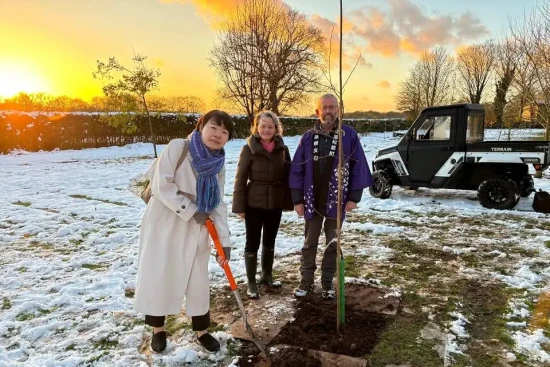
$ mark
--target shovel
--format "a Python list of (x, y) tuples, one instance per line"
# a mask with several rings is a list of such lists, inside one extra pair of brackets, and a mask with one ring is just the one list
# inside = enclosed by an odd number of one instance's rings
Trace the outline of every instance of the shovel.
[[(266, 350), (264, 345), (259, 342), (257, 337), (247, 320), (247, 315), (236, 283), (231, 270), (227, 262), (223, 267), (226, 276), (229, 282), (231, 290), (235, 297), (244, 322), (244, 326), (247, 331), (251, 337), (254, 343), (267, 360), (269, 360)], [(221, 245), (218, 233), (212, 220), (211, 219), (207, 219), (205, 224), (212, 239), (214, 243), (218, 256), (223, 260), (225, 260), (225, 257), (222, 245)]]

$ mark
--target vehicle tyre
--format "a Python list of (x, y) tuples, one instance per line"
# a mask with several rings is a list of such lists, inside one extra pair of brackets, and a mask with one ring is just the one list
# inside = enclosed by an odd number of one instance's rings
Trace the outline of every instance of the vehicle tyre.
[(373, 185), (369, 187), (369, 191), (371, 195), (376, 198), (382, 199), (386, 199), (391, 195), (392, 189), (391, 177), (390, 177), (389, 173), (383, 170), (377, 170), (372, 175), (373, 181)]
[(518, 185), (514, 181), (509, 178), (496, 176), (498, 177), (493, 177), (486, 180), (481, 183), (478, 189), (478, 197), (482, 206), (493, 209), (512, 209), (518, 203), (520, 192)]
[(531, 193), (535, 191), (534, 188), (534, 184), (533, 177), (529, 174), (522, 179), (521, 190), (521, 194), (520, 192), (521, 197), (528, 197)]

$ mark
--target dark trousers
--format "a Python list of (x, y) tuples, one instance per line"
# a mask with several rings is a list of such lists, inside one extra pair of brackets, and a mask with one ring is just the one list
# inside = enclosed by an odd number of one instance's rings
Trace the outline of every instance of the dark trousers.
[[(252, 252), (257, 253), (261, 242), (262, 242), (264, 247), (272, 249), (275, 247), (275, 242), (279, 227), (282, 215), (282, 209), (263, 209), (247, 207), (245, 216), (246, 236), (245, 252)], [(262, 238), (262, 228), (263, 230), (263, 241)]]
[[(209, 327), (210, 323), (210, 315), (208, 311), (205, 315), (199, 316), (191, 316), (192, 324), (192, 331), (200, 331), (205, 330)], [(150, 326), (155, 327), (160, 327), (164, 326), (165, 320), (165, 316), (157, 316), (145, 315), (145, 323)]]
[(336, 219), (330, 218), (326, 218), (316, 213), (313, 218), (305, 221), (305, 242), (302, 249), (301, 264), (300, 270), (303, 281), (313, 283), (314, 279), (314, 273), (316, 269), (316, 257), (320, 234), (323, 227), (326, 239), (326, 248), (323, 254), (321, 269), (322, 270), (321, 281), (332, 281), (336, 271), (337, 248), (336, 241)]

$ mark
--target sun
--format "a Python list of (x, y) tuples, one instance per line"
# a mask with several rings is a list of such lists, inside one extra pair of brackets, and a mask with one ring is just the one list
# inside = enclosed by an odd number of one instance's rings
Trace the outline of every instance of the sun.
[(42, 78), (36, 75), (35, 73), (12, 66), (11, 67), (0, 64), (0, 97), (10, 97), (20, 92), (31, 93), (42, 92), (46, 91), (47, 87)]

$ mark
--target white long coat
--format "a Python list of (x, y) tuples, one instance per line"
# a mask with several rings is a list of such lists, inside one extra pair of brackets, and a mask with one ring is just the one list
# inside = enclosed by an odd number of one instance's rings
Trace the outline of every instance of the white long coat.
[[(191, 166), (192, 157), (189, 151), (180, 167), (176, 170), (177, 163), (183, 151), (184, 139), (175, 139), (168, 144), (158, 159), (152, 182), (152, 196), (142, 217), (139, 243), (138, 274), (135, 301), (135, 310), (146, 315), (157, 316), (179, 314), (185, 295), (187, 316), (201, 316), (209, 311), (209, 287), (208, 264), (211, 248), (208, 231), (205, 226), (199, 226), (193, 218), (197, 208), (195, 203), (197, 174)], [(225, 167), (217, 174), (221, 196), (220, 205), (211, 213), (224, 247), (230, 247), (229, 230), (227, 220), (227, 208), (224, 200)]]

